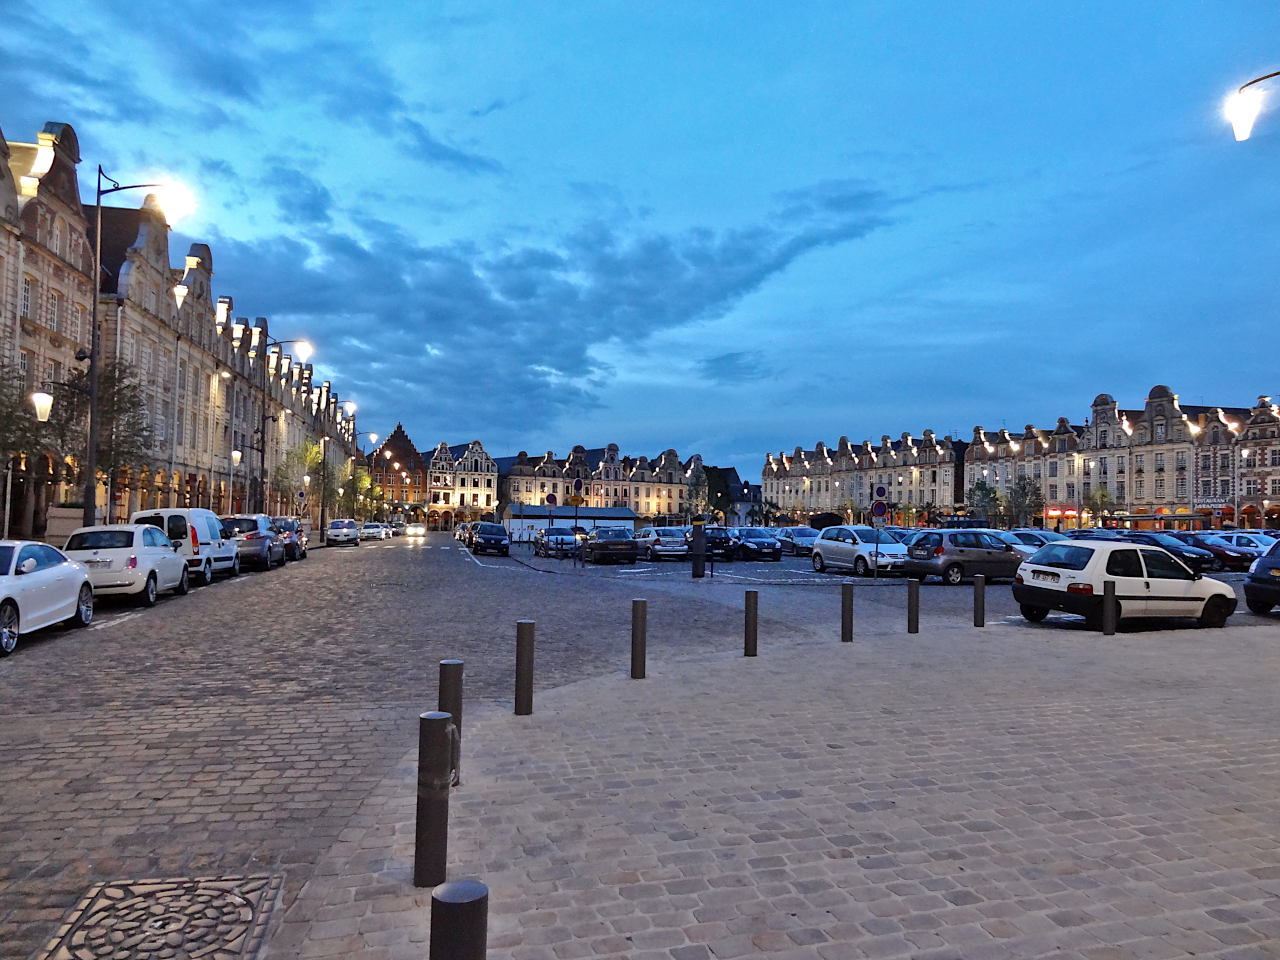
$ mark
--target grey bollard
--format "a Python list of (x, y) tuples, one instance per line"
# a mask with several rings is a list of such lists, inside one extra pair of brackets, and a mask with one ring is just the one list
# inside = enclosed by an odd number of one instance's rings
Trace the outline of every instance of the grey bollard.
[(413, 880), (416, 887), (434, 886), (444, 882), (447, 854), (449, 791), (452, 778), (451, 762), (453, 747), (452, 717), (446, 712), (432, 711), (420, 714), (417, 796)]
[(518, 716), (532, 715), (533, 710), (534, 620), (518, 620), (517, 625), (515, 704), (514, 713)]
[(853, 642), (853, 610), (854, 588), (852, 583), (846, 583), (842, 585), (841, 628), (841, 641), (848, 643)]
[(985, 594), (986, 576), (978, 573), (974, 578), (974, 599), (973, 622), (975, 627), (985, 627)]
[(919, 634), (919, 595), (920, 581), (916, 579), (909, 579), (907, 585), (908, 589), (907, 602), (907, 633), (912, 634)]
[(1102, 618), (1102, 630), (1104, 636), (1114, 636), (1117, 628), (1117, 616), (1118, 612), (1115, 591), (1115, 582), (1107, 579), (1104, 583)]
[(463, 689), (463, 661), (456, 659), (440, 660), (439, 669), (438, 710), (450, 714), (455, 730), (452, 764), (454, 776), (453, 786), (460, 786), (460, 756), (462, 725)]
[(632, 679), (645, 679), (646, 672), (647, 616), (647, 602), (643, 599), (633, 599), (632, 604), (631, 663), (631, 671), (630, 675)]
[(752, 590), (747, 590), (745, 596), (744, 637), (744, 657), (757, 657), (758, 596), (758, 591)]
[(488, 887), (484, 884), (473, 879), (439, 884), (432, 892), (429, 960), (485, 960), (487, 947), (487, 927)]

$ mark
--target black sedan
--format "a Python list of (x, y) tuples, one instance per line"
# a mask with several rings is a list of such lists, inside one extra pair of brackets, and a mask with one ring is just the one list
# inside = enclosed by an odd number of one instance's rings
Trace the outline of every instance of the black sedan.
[(1214, 555), (1209, 551), (1193, 546), (1165, 533), (1127, 530), (1123, 532), (1122, 539), (1161, 547), (1179, 559), (1194, 572), (1200, 573), (1212, 568), (1215, 560)]
[(584, 562), (600, 563), (605, 562), (624, 562), (630, 564), (635, 564), (638, 556), (638, 547), (634, 539), (633, 531), (625, 528), (598, 528), (591, 531), (581, 543), (581, 557)]
[(1243, 586), (1246, 605), (1251, 612), (1261, 615), (1267, 615), (1280, 601), (1280, 541), (1272, 546), (1266, 554), (1254, 561), (1249, 570), (1249, 574)]
[(740, 560), (765, 560), (780, 561), (782, 550), (780, 542), (769, 531), (759, 528), (751, 527), (737, 528), (737, 555)]
[[(708, 525), (704, 526), (705, 548), (704, 556), (726, 560), (732, 560), (736, 555), (736, 541), (727, 527)], [(693, 532), (692, 528), (685, 533), (686, 541), (690, 549), (690, 555), (693, 556)]]

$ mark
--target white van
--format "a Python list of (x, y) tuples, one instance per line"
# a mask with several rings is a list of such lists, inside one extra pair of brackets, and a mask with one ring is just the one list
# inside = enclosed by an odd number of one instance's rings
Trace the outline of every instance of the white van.
[(204, 585), (212, 581), (214, 573), (223, 572), (235, 577), (239, 572), (238, 544), (235, 538), (226, 536), (220, 520), (212, 511), (202, 508), (159, 508), (133, 512), (129, 523), (151, 525), (161, 529), (186, 560), (190, 574), (196, 583)]

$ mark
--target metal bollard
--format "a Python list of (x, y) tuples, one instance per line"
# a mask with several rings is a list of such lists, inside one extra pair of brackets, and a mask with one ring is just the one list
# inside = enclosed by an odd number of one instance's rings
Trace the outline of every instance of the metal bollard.
[(420, 714), (417, 795), (413, 881), (416, 887), (436, 886), (445, 880), (447, 853), (449, 792), (452, 779), (451, 761), (454, 738), (450, 714), (438, 710)]
[(632, 599), (631, 664), (631, 671), (630, 675), (632, 679), (645, 679), (646, 672), (647, 614), (647, 602), (643, 599)]
[(517, 625), (515, 704), (514, 713), (518, 716), (531, 715), (533, 710), (534, 620), (518, 620)]
[(841, 627), (841, 641), (849, 643), (853, 642), (853, 611), (854, 589), (853, 584), (845, 582), (842, 586)]
[(744, 657), (757, 657), (758, 592), (754, 590), (747, 590), (745, 598), (744, 643)]
[(975, 627), (985, 627), (985, 594), (986, 576), (978, 573), (974, 578), (974, 601), (973, 622)]
[(429, 960), (485, 960), (487, 947), (487, 925), (488, 887), (475, 879), (439, 884), (432, 893)]
[(453, 778), (453, 786), (460, 786), (460, 753), (462, 728), (463, 684), (463, 661), (455, 659), (440, 660), (439, 669), (438, 710), (452, 715), (455, 730), (454, 743), (454, 754), (452, 758)]
[(907, 600), (907, 633), (912, 634), (919, 634), (919, 595), (920, 581), (916, 579), (909, 579), (907, 585), (908, 589)]
[(1107, 579), (1103, 585), (1102, 631), (1104, 636), (1114, 636), (1117, 628), (1118, 610), (1115, 592), (1115, 582)]

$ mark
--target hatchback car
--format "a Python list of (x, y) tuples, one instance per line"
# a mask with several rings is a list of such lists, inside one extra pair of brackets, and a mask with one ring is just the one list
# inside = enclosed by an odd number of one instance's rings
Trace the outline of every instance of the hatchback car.
[(1214, 566), (1214, 555), (1209, 551), (1182, 541), (1166, 533), (1130, 530), (1124, 530), (1120, 537), (1125, 540), (1160, 547), (1175, 556), (1195, 572), (1202, 572)]
[(380, 540), (384, 539), (388, 536), (388, 532), (384, 529), (382, 524), (375, 522), (366, 522), (359, 528), (359, 540)]
[(976, 529), (944, 529), (930, 532), (916, 539), (908, 549), (905, 571), (908, 576), (923, 580), (937, 575), (947, 585), (957, 585), (977, 574), (982, 574), (989, 580), (1014, 577), (1025, 556), (1013, 546), (992, 534)]
[(230, 535), (216, 514), (205, 508), (171, 508), (136, 510), (130, 517), (129, 524), (149, 524), (161, 530), (186, 559), (190, 575), (198, 585), (212, 583), (214, 574), (221, 572), (233, 578), (239, 574), (240, 564), (238, 545), (234, 537)]
[(393, 537), (404, 535), (407, 527), (406, 522), (401, 520), (391, 520), (388, 524)]
[(608, 562), (623, 562), (634, 565), (638, 556), (638, 548), (631, 529), (623, 528), (606, 528), (593, 529), (581, 543), (581, 559), (585, 562), (597, 563)]
[(472, 535), (470, 548), (473, 555), (485, 552), (493, 552), (502, 556), (510, 556), (510, 539), (506, 528), (500, 524), (489, 522), (476, 523)]
[(1051, 542), (1067, 539), (1065, 535), (1061, 533), (1041, 528), (1015, 528), (1009, 532), (1021, 542), (1037, 549)]
[(1249, 610), (1255, 614), (1266, 615), (1280, 602), (1280, 542), (1274, 543), (1265, 555), (1255, 560), (1250, 567), (1244, 585), (1245, 602)]
[(286, 560), (299, 560), (306, 559), (309, 539), (305, 529), (299, 520), (294, 517), (274, 517), (271, 522), (277, 529), (285, 547)]
[(1182, 542), (1209, 552), (1213, 557), (1207, 568), (1213, 571), (1245, 571), (1257, 555), (1241, 549), (1212, 533), (1193, 531), (1179, 531), (1168, 534), (1172, 537)]
[(780, 529), (778, 538), (784, 551), (796, 556), (811, 555), (813, 546), (819, 535), (819, 531), (810, 527), (792, 527)]
[[(1256, 557), (1265, 555), (1275, 543), (1280, 542), (1280, 536), (1269, 536), (1265, 534), (1214, 531), (1215, 535), (1236, 549)], [(1272, 531), (1272, 534), (1280, 535), (1280, 531)]]
[(1020, 566), (1012, 591), (1026, 620), (1040, 623), (1052, 609), (1082, 615), (1091, 626), (1101, 625), (1105, 582), (1114, 581), (1118, 607), (1117, 621), (1129, 618), (1160, 618), (1197, 617), (1202, 626), (1222, 627), (1236, 608), (1235, 592), (1226, 584), (1199, 575), (1165, 549), (1138, 541), (1116, 540), (1076, 540), (1049, 544)]
[(842, 567), (851, 569), (858, 577), (903, 570), (907, 557), (907, 550), (899, 540), (884, 531), (865, 526), (833, 526), (822, 530), (812, 549), (812, 564), (815, 571), (822, 572), (829, 567)]
[(424, 537), (426, 532), (426, 526), (418, 522), (412, 522), (405, 525), (404, 535), (407, 537)]
[(781, 561), (782, 550), (780, 542), (765, 529), (754, 527), (742, 527), (735, 530), (737, 542), (737, 558), (743, 560), (764, 560)]
[[(703, 526), (704, 536), (704, 557), (719, 558), (726, 561), (734, 559), (736, 555), (736, 541), (727, 527), (707, 524)], [(685, 531), (685, 539), (691, 554), (693, 553), (694, 535), (693, 527)]]
[(86, 568), (53, 547), (40, 542), (7, 540), (0, 542), (0, 657), (8, 656), (16, 647), (20, 636), (65, 620), (79, 627), (88, 626), (93, 620), (94, 598), (92, 585)]
[(265, 514), (240, 514), (221, 518), (223, 525), (237, 541), (241, 565), (253, 564), (264, 570), (269, 570), (276, 563), (283, 565), (285, 561), (285, 546), (277, 528), (273, 525), (271, 517)]
[(325, 544), (334, 546), (344, 544), (355, 546), (360, 546), (359, 528), (355, 520), (348, 518), (340, 518), (329, 521), (325, 531)]
[(189, 591), (188, 568), (186, 559), (160, 529), (148, 524), (119, 524), (78, 528), (72, 533), (64, 547), (64, 554), (86, 567), (96, 595), (122, 594), (131, 596), (146, 606), (155, 606), (159, 591), (170, 591), (183, 596)]
[(555, 527), (539, 528), (535, 534), (533, 551), (535, 556), (548, 557), (552, 555), (561, 557), (577, 549), (578, 543), (577, 538), (572, 529), (565, 527)]
[(639, 553), (648, 560), (655, 562), (665, 558), (683, 559), (688, 557), (688, 545), (685, 540), (683, 528), (677, 527), (645, 527), (634, 535)]

